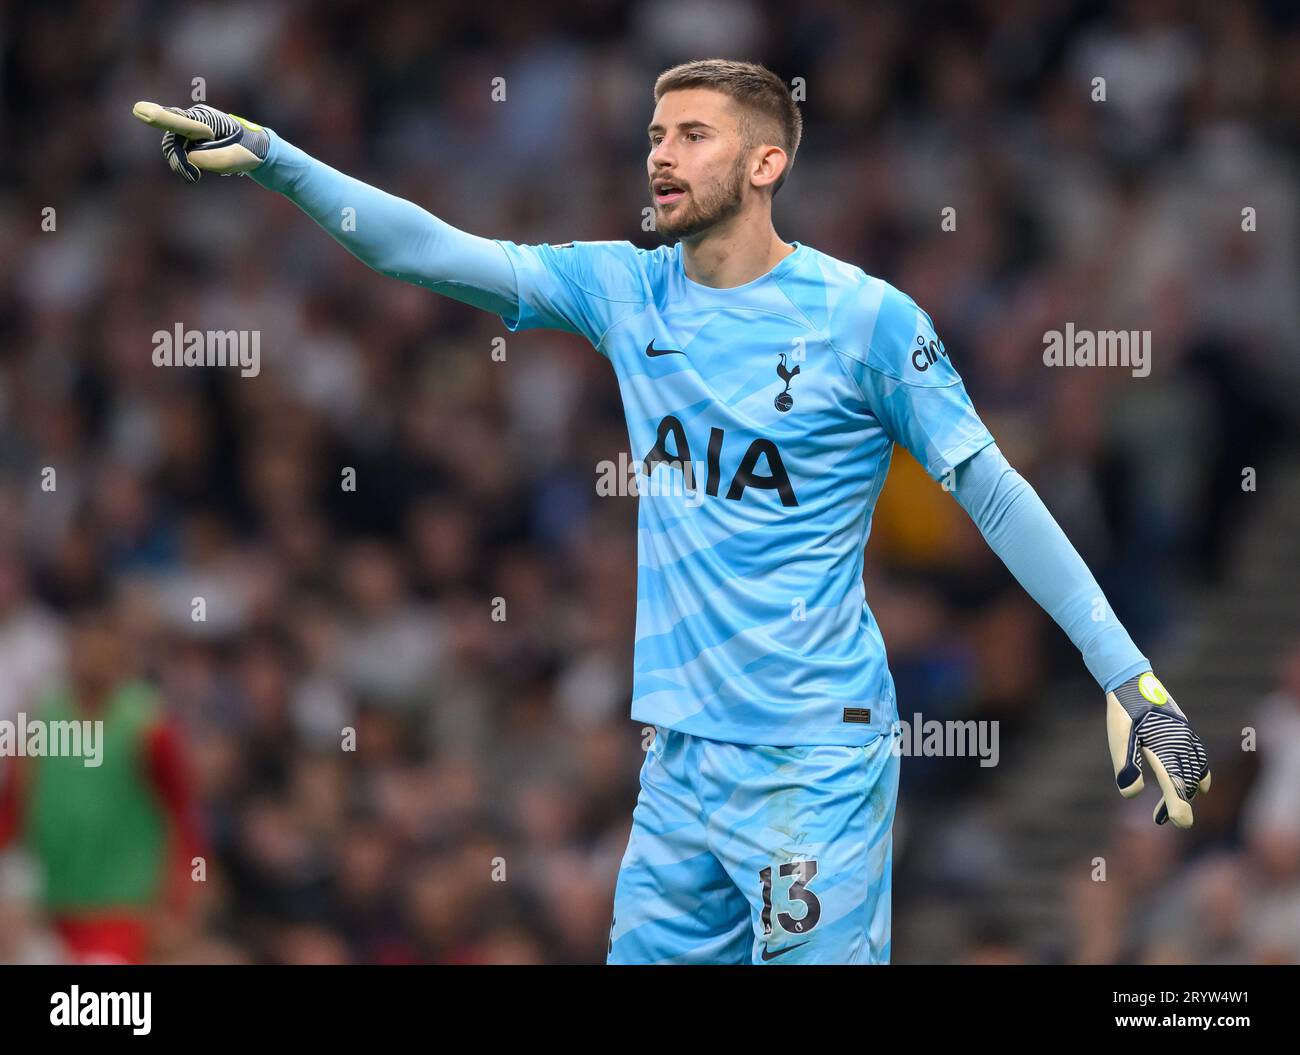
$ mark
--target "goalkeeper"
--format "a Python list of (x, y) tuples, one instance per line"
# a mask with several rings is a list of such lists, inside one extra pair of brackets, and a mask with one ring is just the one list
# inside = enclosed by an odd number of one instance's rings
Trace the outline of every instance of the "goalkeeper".
[(164, 132), (163, 149), (172, 170), (191, 183), (207, 173), (241, 173), (286, 196), (367, 266), (499, 315), (511, 330), (545, 327), (582, 335), (612, 363), (622, 391), (630, 439), (647, 474), (667, 476), (639, 500), (639, 578), (632, 717), (656, 728), (615, 893), (609, 962), (889, 962), (890, 874), (898, 765), (891, 734), (898, 712), (882, 638), (866, 601), (862, 578), (866, 536), (895, 442), (907, 448), (933, 478), (944, 481), (1014, 576), (1070, 637), (1106, 696), (1109, 746), (1119, 791), (1136, 796), (1149, 772), (1160, 786), (1154, 821), (1190, 827), (1193, 797), (1211, 786), (1204, 747), (1107, 604), (1095, 580), (1030, 485), (1009, 465), (979, 417), (927, 313), (887, 282), (774, 232), (771, 201), (788, 176), (802, 133), (801, 117), (782, 81), (759, 65), (708, 59), (668, 70), (656, 82), (646, 172), (658, 231), (677, 243), (646, 251), (620, 241), (531, 246), (467, 235), (418, 207), (331, 169), (263, 127), (202, 105), (180, 110), (139, 102), (135, 115)]

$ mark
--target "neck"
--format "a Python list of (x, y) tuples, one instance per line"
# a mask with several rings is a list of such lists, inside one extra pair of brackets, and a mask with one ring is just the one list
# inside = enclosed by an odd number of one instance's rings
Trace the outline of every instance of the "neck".
[(716, 288), (730, 288), (746, 284), (768, 273), (782, 260), (795, 251), (795, 246), (783, 242), (774, 230), (769, 213), (765, 211), (761, 217), (749, 218), (741, 214), (693, 238), (682, 240), (682, 259), (685, 273), (693, 282)]

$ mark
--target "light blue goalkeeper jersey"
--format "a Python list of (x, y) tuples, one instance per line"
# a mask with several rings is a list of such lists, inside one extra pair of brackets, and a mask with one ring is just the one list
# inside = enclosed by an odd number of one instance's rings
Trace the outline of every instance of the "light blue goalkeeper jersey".
[(911, 299), (881, 279), (801, 244), (769, 273), (743, 286), (717, 290), (694, 282), (684, 274), (679, 247), (643, 250), (621, 241), (528, 246), (501, 241), (516, 271), (518, 311), (504, 316), (511, 330), (544, 327), (581, 334), (612, 362), (622, 393), (632, 454), (649, 473), (639, 477), (638, 591), (632, 716), (637, 720), (716, 740), (765, 745), (865, 744), (897, 717), (882, 636), (869, 608), (861, 575), (872, 511), (886, 478), (893, 443), (902, 444), (936, 478), (992, 442), (928, 317)]
[(620, 241), (525, 247), (462, 232), (417, 206), (326, 166), (267, 129), (269, 153), (251, 179), (288, 197), (351, 253), (377, 271), (499, 314), (513, 330), (547, 326), (583, 335), (612, 361), (622, 390), (633, 454), (650, 469), (640, 501), (638, 611), (633, 716), (640, 721), (709, 739), (773, 747), (862, 746), (893, 722), (896, 706), (881, 636), (867, 605), (860, 574), (871, 512), (886, 475), (893, 441), (903, 444), (937, 479), (953, 466), (953, 494), (1016, 578), (1069, 636), (1104, 691), (1150, 668), (1104, 599), (1097, 583), (1033, 489), (1006, 461), (977, 417), (927, 314), (889, 284), (802, 245), (759, 280), (731, 289), (709, 289), (685, 278), (678, 247), (644, 251)]

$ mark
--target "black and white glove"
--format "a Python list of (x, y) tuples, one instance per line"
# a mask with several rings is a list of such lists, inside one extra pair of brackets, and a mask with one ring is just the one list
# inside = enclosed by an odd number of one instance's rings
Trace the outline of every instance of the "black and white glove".
[(1179, 828), (1191, 828), (1193, 821), (1191, 801), (1197, 793), (1207, 793), (1212, 783), (1207, 754), (1201, 740), (1192, 729), (1186, 717), (1153, 673), (1147, 672), (1130, 679), (1107, 694), (1107, 719), (1108, 737), (1117, 786), (1125, 798), (1137, 795), (1144, 787), (1143, 766), (1145, 762), (1157, 780), (1163, 796), (1152, 817), (1160, 826), (1170, 819)]
[(223, 175), (242, 174), (258, 167), (266, 158), (271, 143), (265, 129), (243, 118), (220, 111), (204, 104), (182, 109), (141, 101), (133, 106), (133, 114), (148, 125), (164, 130), (162, 149), (172, 170), (190, 183), (197, 183), (204, 171)]

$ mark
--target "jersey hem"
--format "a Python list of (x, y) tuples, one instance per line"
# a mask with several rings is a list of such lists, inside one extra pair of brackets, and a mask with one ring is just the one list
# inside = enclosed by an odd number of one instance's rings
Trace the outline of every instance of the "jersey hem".
[(804, 733), (792, 733), (787, 729), (777, 729), (751, 725), (740, 726), (709, 724), (707, 729), (689, 719), (671, 719), (658, 718), (634, 707), (631, 716), (633, 721), (689, 735), (701, 739), (741, 745), (779, 748), (829, 746), (861, 747), (871, 743), (880, 736), (892, 731), (894, 710), (892, 703), (888, 711), (889, 721), (876, 720), (869, 724), (845, 724), (844, 727)]

